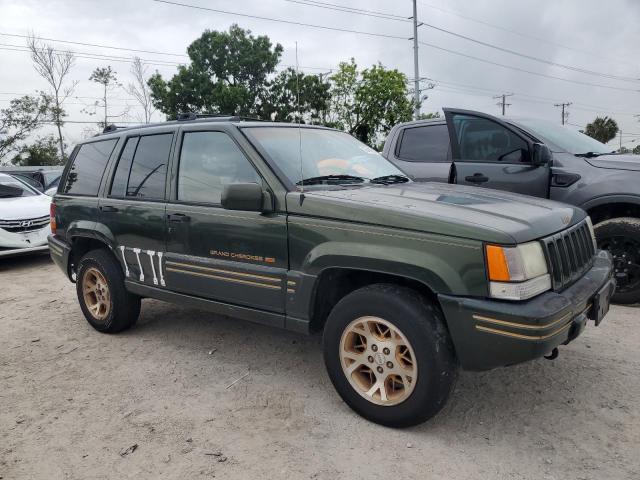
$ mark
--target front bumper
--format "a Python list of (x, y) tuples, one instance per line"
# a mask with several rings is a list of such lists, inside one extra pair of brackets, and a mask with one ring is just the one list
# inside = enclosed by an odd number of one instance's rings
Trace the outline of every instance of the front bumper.
[(461, 367), (467, 370), (485, 370), (535, 359), (549, 353), (556, 347), (574, 340), (584, 329), (587, 319), (596, 317), (594, 301), (600, 291), (608, 302), (615, 288), (615, 282), (612, 277), (612, 261), (608, 252), (600, 251), (597, 255), (593, 266), (583, 277), (561, 292), (546, 292), (525, 302), (513, 302), (442, 295), (438, 296), (447, 322)]
[(44, 246), (47, 244), (47, 237), (51, 232), (50, 227), (47, 223), (45, 227), (30, 231), (24, 232), (11, 232), (0, 228), (0, 248), (21, 249), (26, 249)]

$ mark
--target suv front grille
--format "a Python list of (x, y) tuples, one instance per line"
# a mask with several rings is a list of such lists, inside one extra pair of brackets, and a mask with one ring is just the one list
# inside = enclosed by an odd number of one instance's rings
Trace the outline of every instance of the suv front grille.
[(554, 290), (560, 290), (571, 284), (582, 276), (592, 266), (596, 251), (595, 245), (586, 219), (578, 224), (557, 234), (542, 239)]
[(45, 216), (36, 218), (15, 220), (0, 220), (0, 228), (11, 233), (20, 233), (38, 230), (49, 224), (50, 220), (50, 216)]

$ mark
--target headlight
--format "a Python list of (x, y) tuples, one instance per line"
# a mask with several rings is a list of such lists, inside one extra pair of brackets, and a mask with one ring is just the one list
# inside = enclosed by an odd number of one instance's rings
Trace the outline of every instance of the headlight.
[(505, 247), (494, 245), (486, 245), (485, 249), (486, 253), (487, 266), (490, 283), (490, 295), (495, 298), (510, 300), (525, 300), (537, 295), (551, 288), (551, 279), (548, 273), (546, 260), (540, 242), (531, 242), (513, 247)]

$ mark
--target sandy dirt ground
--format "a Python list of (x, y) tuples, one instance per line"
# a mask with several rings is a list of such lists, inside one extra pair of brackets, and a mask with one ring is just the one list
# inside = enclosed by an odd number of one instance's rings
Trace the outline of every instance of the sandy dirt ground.
[(541, 360), (484, 373), (462, 373), (448, 406), (431, 422), (406, 430), (387, 429), (361, 419), (340, 401), (324, 370), (319, 336), (307, 337), (146, 299), (139, 322), (131, 331), (112, 336), (97, 333), (84, 321), (75, 296), (75, 289), (46, 257), (5, 260), (0, 263), (0, 479), (108, 479), (141, 478), (306, 479), (640, 479), (640, 309), (615, 306), (599, 329), (590, 324), (580, 339), (563, 349), (555, 361)]

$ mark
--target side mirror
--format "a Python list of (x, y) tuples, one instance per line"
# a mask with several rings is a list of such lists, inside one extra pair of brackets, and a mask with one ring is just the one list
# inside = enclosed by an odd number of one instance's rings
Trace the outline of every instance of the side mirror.
[(551, 151), (546, 145), (539, 143), (534, 143), (532, 150), (532, 165), (538, 167), (546, 165), (551, 164), (553, 156)]
[(265, 199), (270, 200), (270, 195), (265, 195), (262, 186), (256, 183), (238, 183), (234, 184), (229, 184), (225, 186), (221, 197), (221, 203), (223, 208), (230, 210), (250, 211), (263, 212), (270, 210), (267, 205), (265, 209)]

